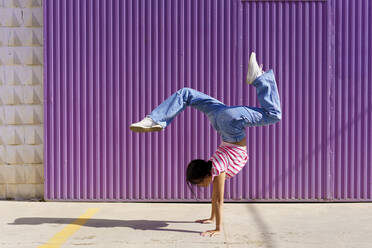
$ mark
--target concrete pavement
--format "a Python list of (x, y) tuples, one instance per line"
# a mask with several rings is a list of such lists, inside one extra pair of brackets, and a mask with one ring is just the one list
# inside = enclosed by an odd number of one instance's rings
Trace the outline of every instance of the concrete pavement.
[(102, 247), (106, 248), (117, 247), (150, 247), (199, 248), (221, 247), (236, 248), (240, 247), (301, 248), (330, 248), (334, 247), (361, 248), (372, 248), (372, 203), (295, 203), (291, 204), (251, 203), (224, 203), (224, 230), (216, 237), (201, 237), (200, 233), (207, 230), (214, 229), (214, 224), (201, 224), (192, 222), (197, 219), (209, 217), (210, 213), (210, 204), (202, 203), (198, 204), (188, 203), (83, 203), (61, 202), (32, 202), (0, 201), (0, 248), (57, 247), (58, 246), (47, 246), (48, 241), (57, 242), (62, 242), (60, 247)]

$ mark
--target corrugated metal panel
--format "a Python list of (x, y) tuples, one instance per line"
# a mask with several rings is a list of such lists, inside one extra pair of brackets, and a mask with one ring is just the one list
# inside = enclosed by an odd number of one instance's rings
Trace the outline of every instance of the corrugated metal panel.
[(335, 8), (336, 32), (336, 62), (335, 67), (336, 77), (334, 98), (335, 106), (335, 117), (333, 125), (335, 125), (334, 144), (334, 150), (335, 164), (333, 172), (334, 176), (333, 190), (335, 199), (347, 199), (372, 200), (372, 95), (372, 2), (365, 0), (354, 1), (352, 0), (341, 0), (336, 2)]
[[(191, 87), (206, 93), (230, 105), (258, 105), (255, 89), (243, 83), (249, 54), (253, 49), (266, 69), (274, 68), (282, 102), (283, 120), (274, 126), (247, 128), (249, 160), (244, 171), (226, 184), (226, 200), (332, 200), (334, 191), (338, 199), (347, 199), (346, 194), (339, 197), (336, 192), (355, 191), (359, 178), (349, 179), (343, 173), (350, 167), (359, 165), (370, 174), (363, 174), (364, 199), (371, 199), (371, 161), (369, 140), (371, 136), (371, 100), (365, 97), (372, 92), (367, 79), (371, 79), (370, 60), (358, 58), (361, 70), (370, 76), (360, 77), (354, 67), (352, 83), (359, 79), (358, 92), (363, 93), (364, 100), (354, 99), (348, 109), (348, 117), (341, 116), (344, 101), (350, 96), (347, 80), (338, 81), (339, 76), (349, 64), (342, 62), (342, 55), (335, 61), (335, 38), (332, 34), (335, 20), (340, 18), (342, 6), (330, 1), (310, 1), (250, 2), (235, 0), (177, 1), (164, 0), (119, 1), (62, 0), (58, 1), (45, 1), (45, 78), (45, 188), (46, 200), (194, 200), (184, 181), (186, 164), (193, 158), (209, 159), (220, 140), (205, 116), (191, 108), (179, 115), (165, 131), (158, 133), (137, 134), (129, 131), (130, 123), (140, 120), (169, 95), (183, 87)], [(364, 36), (371, 38), (371, 31), (354, 38), (360, 48), (349, 53), (350, 59), (356, 59), (365, 46), (367, 54), (371, 54), (370, 48), (363, 40)], [(344, 127), (359, 112), (362, 116), (361, 129), (344, 131)], [(350, 44), (345, 29), (338, 29), (337, 35), (346, 35), (336, 45), (355, 48), (354, 42)], [(198, 198), (205, 201), (211, 197), (211, 189), (197, 189)], [(360, 0), (367, 7), (361, 20), (370, 20), (370, 3)], [(359, 27), (359, 31), (370, 29), (367, 23)], [(348, 152), (350, 142), (356, 147)], [(348, 159), (340, 160), (346, 151)], [(360, 91), (363, 84), (369, 91)], [(357, 194), (351, 200), (358, 200)]]
[[(330, 137), (330, 105), (329, 100), (330, 84), (327, 66), (329, 58), (328, 49), (328, 15), (326, 2), (309, 2), (253, 3), (245, 4), (243, 10), (243, 35), (242, 39), (243, 67), (242, 75), (246, 69), (250, 51), (257, 51), (259, 61), (263, 61), (265, 69), (274, 68), (280, 93), (283, 113), (282, 121), (278, 125), (248, 129), (250, 163), (242, 178), (244, 183), (243, 198), (252, 199), (331, 199), (329, 170), (330, 164), (330, 141), (324, 137)], [(249, 105), (258, 105), (254, 90), (250, 90), (242, 103)]]

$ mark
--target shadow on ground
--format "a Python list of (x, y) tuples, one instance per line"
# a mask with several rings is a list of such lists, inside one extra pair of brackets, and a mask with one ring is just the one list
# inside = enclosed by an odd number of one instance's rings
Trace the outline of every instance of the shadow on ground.
[(259, 229), (261, 234), (261, 238), (266, 248), (277, 248), (277, 245), (270, 235), (274, 234), (275, 233), (271, 231), (270, 228), (269, 224), (266, 223), (264, 219), (260, 214), (259, 210), (252, 204), (248, 204), (248, 209), (251, 213), (253, 217), (255, 222)]
[[(169, 221), (147, 220), (125, 220), (103, 219), (79, 219), (80, 220), (86, 220), (86, 223), (82, 225), (89, 227), (102, 228), (126, 227), (138, 230), (145, 230), (168, 231), (178, 232), (195, 233), (199, 233), (201, 232), (187, 230), (173, 229), (162, 229), (168, 227), (170, 223), (197, 223), (189, 221)], [(70, 224), (74, 222), (77, 218), (55, 218), (33, 217), (27, 217), (23, 218), (18, 218), (12, 223), (7, 223), (10, 225), (30, 225), (53, 224)]]

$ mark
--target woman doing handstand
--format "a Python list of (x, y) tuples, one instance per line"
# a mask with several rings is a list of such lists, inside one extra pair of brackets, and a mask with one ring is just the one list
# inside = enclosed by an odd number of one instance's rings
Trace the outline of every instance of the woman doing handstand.
[(256, 87), (257, 95), (261, 107), (239, 106), (227, 106), (223, 103), (203, 93), (190, 88), (182, 88), (170, 96), (141, 121), (131, 125), (130, 130), (137, 132), (143, 132), (160, 131), (170, 124), (173, 119), (188, 106), (194, 107), (206, 114), (214, 129), (221, 135), (222, 141), (211, 158), (207, 161), (200, 159), (192, 160), (188, 165), (186, 172), (186, 179), (187, 183), (205, 187), (209, 185), (213, 182), (212, 203), (212, 209), (210, 218), (195, 221), (201, 223), (210, 223), (215, 220), (216, 224), (215, 230), (210, 230), (202, 233), (203, 236), (208, 235), (212, 236), (220, 231), (222, 226), (222, 209), (224, 198), (224, 186), (225, 180), (234, 177), (244, 166), (248, 159), (246, 144), (246, 138), (245, 127), (267, 125), (273, 124), (281, 120), (281, 109), (279, 96), (274, 75), (272, 70), (265, 72), (257, 64), (255, 53), (252, 53), (248, 64), (247, 83)]

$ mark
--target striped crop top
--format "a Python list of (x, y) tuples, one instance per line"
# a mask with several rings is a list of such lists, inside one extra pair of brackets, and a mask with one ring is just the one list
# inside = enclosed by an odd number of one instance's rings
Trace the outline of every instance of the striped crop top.
[(238, 174), (240, 170), (244, 167), (248, 160), (248, 155), (245, 146), (234, 145), (234, 144), (223, 142), (217, 147), (216, 151), (209, 160), (212, 161), (212, 181), (216, 175), (217, 177), (220, 173), (225, 172), (228, 179)]

